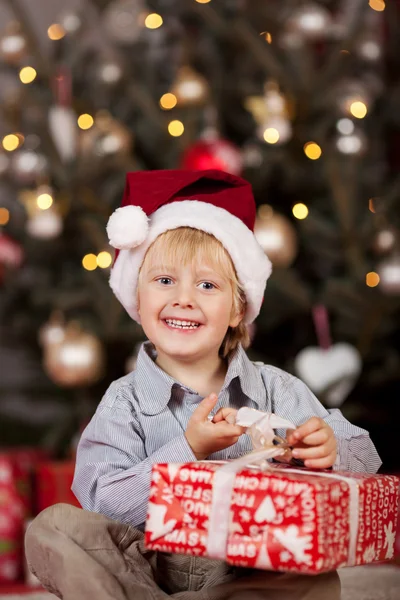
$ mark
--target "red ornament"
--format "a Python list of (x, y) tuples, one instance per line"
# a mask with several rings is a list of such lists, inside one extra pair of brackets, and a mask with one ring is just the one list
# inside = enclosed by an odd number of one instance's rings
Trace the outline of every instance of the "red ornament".
[(10, 237), (4, 234), (0, 234), (0, 265), (4, 265), (13, 268), (17, 268), (21, 266), (24, 256), (23, 250), (19, 243), (15, 241)]
[(243, 161), (241, 152), (235, 145), (227, 140), (220, 138), (209, 140), (199, 140), (186, 150), (183, 156), (182, 161), (181, 168), (191, 170), (200, 170), (215, 169), (224, 171), (239, 176), (241, 175), (243, 168)]

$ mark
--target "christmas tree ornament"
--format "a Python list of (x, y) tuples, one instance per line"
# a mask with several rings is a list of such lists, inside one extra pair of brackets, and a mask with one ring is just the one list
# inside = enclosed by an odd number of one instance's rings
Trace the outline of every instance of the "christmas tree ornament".
[(96, 69), (96, 79), (102, 84), (106, 86), (111, 87), (118, 85), (122, 79), (123, 75), (123, 69), (121, 64), (117, 61), (110, 58), (109, 59), (105, 59), (100, 62)]
[(254, 230), (255, 237), (272, 263), (275, 267), (286, 268), (290, 266), (296, 257), (298, 249), (297, 235), (295, 229), (287, 218), (282, 215), (275, 212), (271, 207), (271, 211), (259, 210)]
[(47, 158), (42, 153), (29, 149), (23, 149), (14, 152), (11, 158), (11, 166), (10, 170), (13, 177), (17, 183), (25, 185), (26, 184), (35, 184), (39, 178), (41, 178), (47, 175), (49, 170), (49, 166)]
[(95, 115), (94, 124), (90, 129), (81, 132), (80, 137), (80, 150), (82, 157), (89, 159), (97, 157), (100, 158), (106, 158), (119, 155), (129, 155), (132, 143), (132, 136), (128, 129), (114, 118), (106, 111), (100, 111)]
[(294, 10), (288, 20), (287, 25), (287, 29), (290, 33), (298, 35), (306, 40), (313, 41), (323, 39), (329, 36), (332, 23), (332, 16), (329, 10), (319, 4), (313, 2), (309, 2)]
[(218, 137), (217, 132), (212, 132), (211, 135), (206, 134), (204, 137), (187, 148), (184, 153), (181, 162), (181, 168), (191, 170), (200, 170), (215, 169), (228, 172), (234, 175), (241, 175), (243, 167), (243, 160), (241, 152), (233, 143), (225, 139)]
[(345, 155), (349, 155), (358, 156), (364, 154), (367, 149), (367, 139), (363, 131), (359, 128), (355, 127), (353, 133), (346, 135), (340, 134), (336, 135), (334, 143), (336, 148), (338, 152)]
[(12, 64), (18, 64), (25, 55), (27, 54), (28, 48), (27, 40), (21, 31), (18, 24), (11, 24), (6, 30), (3, 36), (0, 40), (0, 57), (6, 62)]
[(82, 331), (80, 327), (72, 321), (65, 330), (64, 338), (60, 341), (44, 348), (44, 367), (49, 377), (57, 384), (64, 387), (78, 387), (91, 385), (100, 379), (104, 373), (104, 364), (105, 360), (103, 348), (98, 338), (92, 334)]
[(83, 18), (82, 14), (78, 11), (67, 9), (61, 13), (58, 19), (58, 22), (62, 27), (66, 33), (72, 36), (76, 35), (82, 30), (83, 26)]
[(39, 344), (45, 348), (48, 348), (53, 345), (61, 343), (64, 339), (65, 335), (65, 321), (63, 316), (60, 311), (54, 311), (51, 315), (49, 320), (40, 328), (39, 333)]
[(376, 254), (385, 254), (393, 250), (399, 237), (398, 232), (392, 227), (387, 227), (383, 228), (377, 232), (373, 240), (373, 249)]
[(43, 240), (50, 240), (59, 236), (63, 229), (63, 221), (57, 209), (53, 206), (52, 206), (45, 210), (38, 209), (28, 220), (26, 224), (26, 229), (29, 235), (32, 237)]
[(186, 65), (179, 68), (174, 82), (170, 91), (176, 96), (179, 107), (196, 106), (204, 104), (209, 96), (209, 86), (207, 80), (190, 66)]
[(292, 136), (292, 126), (290, 120), (290, 113), (288, 101), (280, 91), (278, 84), (272, 80), (265, 84), (264, 96), (256, 96), (248, 97), (245, 101), (245, 106), (249, 111), (258, 125), (257, 130), (257, 136), (261, 139), (278, 145), (283, 144), (290, 140)]
[(326, 404), (332, 407), (339, 407), (353, 388), (362, 370), (362, 359), (357, 349), (348, 343), (340, 342), (332, 345), (331, 341), (327, 311), (324, 305), (316, 305), (313, 310), (313, 318), (319, 345), (318, 347), (308, 347), (301, 350), (295, 359), (294, 364), (295, 372), (310, 388), (317, 395), (321, 394)]
[(358, 56), (364, 60), (373, 63), (378, 61), (382, 58), (383, 50), (382, 41), (380, 41), (378, 35), (374, 32), (368, 32), (368, 33), (360, 35), (355, 45), (355, 51)]
[(6, 234), (0, 232), (0, 265), (12, 268), (19, 268), (24, 260), (24, 253), (21, 245)]
[(77, 150), (77, 135), (78, 131), (75, 111), (71, 107), (72, 97), (72, 93), (71, 89), (72, 85), (70, 72), (65, 68), (59, 68), (54, 80), (55, 103), (49, 109), (48, 117), (50, 134), (63, 162), (68, 162), (75, 158)]
[(144, 20), (145, 15), (149, 12), (143, 0), (115, 0), (106, 7), (103, 13), (103, 20), (104, 26), (110, 37), (114, 42), (124, 45), (130, 45), (137, 42), (143, 30)]
[(396, 253), (392, 256), (386, 259), (379, 264), (376, 270), (380, 278), (379, 288), (385, 295), (400, 295), (400, 255)]

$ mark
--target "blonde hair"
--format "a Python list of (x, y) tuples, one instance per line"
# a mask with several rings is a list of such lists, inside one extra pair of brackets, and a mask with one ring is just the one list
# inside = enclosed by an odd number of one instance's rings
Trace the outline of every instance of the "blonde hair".
[[(222, 276), (231, 283), (233, 298), (232, 316), (245, 313), (246, 307), (246, 300), (244, 292), (239, 283), (234, 265), (230, 256), (221, 243), (212, 235), (200, 230), (188, 227), (180, 227), (165, 232), (156, 238), (147, 251), (140, 270), (139, 277), (139, 283), (142, 271), (156, 261), (158, 264), (160, 255), (167, 265), (179, 263), (184, 265), (198, 263), (208, 263)], [(241, 344), (245, 349), (250, 345), (249, 333), (242, 319), (236, 328), (229, 327), (220, 347), (219, 353), (224, 359)]]

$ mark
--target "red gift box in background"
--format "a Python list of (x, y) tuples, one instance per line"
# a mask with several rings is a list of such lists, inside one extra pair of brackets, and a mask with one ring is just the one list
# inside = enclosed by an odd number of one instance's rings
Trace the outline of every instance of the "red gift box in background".
[(154, 465), (145, 537), (146, 547), (165, 552), (184, 553), (199, 556), (217, 556), (208, 544), (219, 539), (221, 523), (231, 521), (227, 538), (223, 542), (224, 559), (229, 563), (238, 566), (302, 573), (320, 573), (353, 563), (359, 565), (393, 558), (397, 516), (399, 479), (393, 476), (326, 472), (312, 472), (300, 469), (289, 469), (282, 465), (274, 467), (272, 471), (265, 472), (252, 468), (242, 469), (236, 474), (232, 493), (222, 494), (215, 503), (217, 519), (210, 523), (211, 505), (216, 475), (222, 464), (206, 462)]
[(34, 466), (37, 461), (42, 459), (47, 455), (42, 450), (20, 448), (9, 450), (0, 450), (0, 583), (7, 583), (19, 580), (23, 574), (23, 541), (25, 520), (33, 515), (33, 478)]
[(81, 506), (71, 490), (75, 467), (75, 461), (69, 461), (59, 462), (53, 461), (39, 463), (36, 467), (36, 512), (38, 513), (50, 506), (59, 503), (65, 503), (80, 507)]

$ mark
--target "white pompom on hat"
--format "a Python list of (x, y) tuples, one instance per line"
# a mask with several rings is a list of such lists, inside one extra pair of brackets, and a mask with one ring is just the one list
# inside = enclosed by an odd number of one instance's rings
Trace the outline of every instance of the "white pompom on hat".
[(271, 273), (272, 265), (253, 234), (256, 208), (250, 184), (242, 178), (217, 170), (197, 171), (175, 170), (158, 171), (141, 171), (128, 173), (122, 204), (110, 217), (106, 228), (110, 243), (117, 250), (110, 278), (110, 286), (130, 316), (140, 324), (140, 319), (137, 309), (137, 288), (139, 272), (147, 250), (157, 237), (166, 231), (186, 226), (207, 232), (220, 241), (231, 257), (240, 283), (246, 296), (247, 306), (244, 322), (251, 323), (259, 313), (267, 280)]

